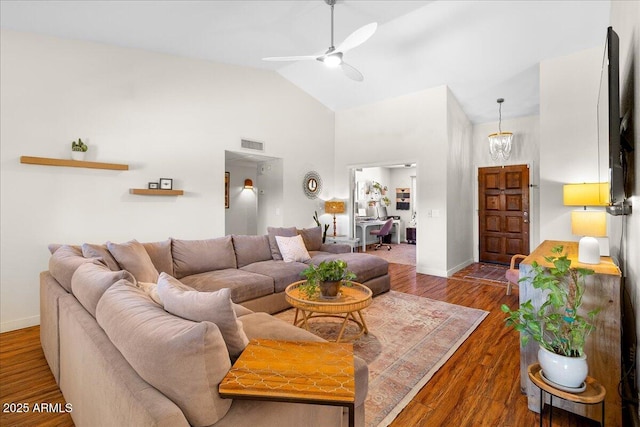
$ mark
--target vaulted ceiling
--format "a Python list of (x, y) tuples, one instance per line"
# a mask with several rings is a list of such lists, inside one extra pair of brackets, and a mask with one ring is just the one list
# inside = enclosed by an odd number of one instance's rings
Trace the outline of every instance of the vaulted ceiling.
[(539, 64), (541, 60), (565, 55), (585, 49), (604, 46), (611, 1), (585, 0), (456, 1), (338, 0), (335, 8), (335, 45), (358, 28), (371, 22), (378, 22), (378, 30), (367, 42), (345, 53), (345, 61), (364, 74), (364, 82), (351, 81), (338, 70), (328, 69), (318, 61), (290, 62), (264, 62), (262, 57), (320, 54), (330, 46), (330, 8), (323, 0), (211, 1), (74, 1), (4, 1), (0, 2), (0, 26), (4, 28), (109, 44), (245, 66), (274, 70), (330, 108), (337, 111), (445, 84), (449, 86), (473, 123), (497, 121), (497, 98), (504, 97), (503, 118), (539, 114)]

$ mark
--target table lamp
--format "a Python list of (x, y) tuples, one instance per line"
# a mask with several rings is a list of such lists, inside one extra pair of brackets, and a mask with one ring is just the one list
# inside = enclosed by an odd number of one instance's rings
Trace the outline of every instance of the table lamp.
[(345, 203), (342, 201), (325, 201), (325, 212), (333, 215), (333, 237), (336, 237), (336, 214), (340, 214), (345, 212)]
[(600, 247), (596, 237), (602, 237), (606, 236), (606, 211), (600, 211), (578, 210), (571, 213), (572, 234), (582, 236), (579, 242), (578, 253), (578, 262), (588, 264), (600, 264)]

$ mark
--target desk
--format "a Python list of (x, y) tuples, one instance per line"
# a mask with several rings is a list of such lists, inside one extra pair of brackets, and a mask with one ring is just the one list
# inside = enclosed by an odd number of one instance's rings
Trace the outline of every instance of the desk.
[[(362, 251), (366, 253), (367, 237), (368, 237), (367, 230), (368, 227), (376, 226), (378, 228), (382, 226), (386, 221), (384, 220), (371, 220), (367, 221), (357, 221), (356, 225), (361, 231), (361, 236), (360, 236), (362, 244)], [(397, 244), (400, 244), (400, 220), (393, 220), (392, 233), (395, 233), (396, 241)]]
[[(550, 254), (553, 247), (561, 244), (572, 262), (570, 267), (581, 267), (593, 269), (595, 274), (588, 277), (582, 305), (583, 314), (597, 307), (601, 308), (597, 321), (596, 328), (586, 340), (585, 349), (588, 359), (589, 375), (598, 379), (604, 388), (610, 391), (605, 397), (607, 409), (606, 424), (610, 426), (622, 426), (622, 400), (616, 391), (621, 378), (621, 318), (620, 271), (610, 257), (601, 257), (601, 263), (597, 265), (580, 264), (577, 260), (578, 256), (578, 242), (554, 241), (546, 240), (520, 263), (519, 278), (524, 280), (519, 283), (519, 300), (521, 304), (530, 299), (536, 309), (541, 305), (544, 299), (543, 291), (533, 288), (531, 281), (533, 261), (545, 267), (551, 266), (543, 257)], [(528, 367), (537, 362), (538, 345), (531, 339), (528, 344), (520, 349), (521, 389), (528, 395), (528, 408), (537, 413), (540, 409), (540, 394), (528, 375)], [(601, 415), (597, 407), (579, 405), (570, 401), (554, 401), (552, 405), (595, 420), (600, 419)]]

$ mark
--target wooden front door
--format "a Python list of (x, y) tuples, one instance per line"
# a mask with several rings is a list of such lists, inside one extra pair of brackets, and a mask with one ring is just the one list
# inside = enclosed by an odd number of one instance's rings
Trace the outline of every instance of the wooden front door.
[(478, 168), (479, 206), (479, 261), (508, 264), (513, 254), (529, 255), (529, 169), (527, 165), (511, 165), (513, 166)]

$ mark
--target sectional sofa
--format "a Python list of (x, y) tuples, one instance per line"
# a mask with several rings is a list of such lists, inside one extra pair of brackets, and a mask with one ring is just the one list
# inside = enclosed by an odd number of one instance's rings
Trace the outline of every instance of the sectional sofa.
[[(267, 236), (230, 236), (201, 240), (168, 239), (162, 242), (140, 243), (135, 240), (122, 244), (51, 245), (50, 269), (40, 274), (41, 322), (41, 342), (46, 358), (67, 402), (73, 405), (72, 417), (76, 425), (223, 426), (337, 426), (346, 425), (344, 411), (337, 407), (289, 403), (220, 399), (216, 386), (230, 367), (235, 356), (230, 346), (229, 329), (242, 335), (241, 343), (253, 338), (316, 341), (322, 339), (268, 314), (288, 308), (283, 291), (288, 284), (300, 279), (300, 272), (310, 263), (318, 263), (326, 259), (344, 259), (362, 283), (370, 287), (375, 295), (389, 290), (388, 262), (371, 255), (354, 253), (345, 245), (322, 244), (320, 229), (270, 228)], [(197, 297), (215, 297), (215, 303), (201, 302), (205, 318), (173, 311), (159, 291), (167, 283), (178, 283), (176, 292)], [(283, 260), (275, 237), (301, 236), (309, 258), (301, 262)], [(368, 370), (364, 361), (356, 357), (356, 425), (364, 425), (364, 400), (367, 394)], [(216, 304), (212, 311), (207, 304)]]

